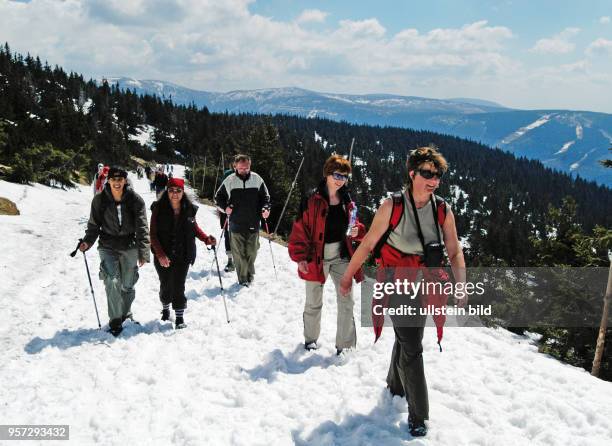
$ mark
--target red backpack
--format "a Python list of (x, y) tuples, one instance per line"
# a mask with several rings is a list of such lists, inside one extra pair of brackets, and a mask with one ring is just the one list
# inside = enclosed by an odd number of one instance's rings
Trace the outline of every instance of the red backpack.
[[(392, 212), (389, 221), (388, 229), (386, 231), (377, 243), (373, 251), (374, 258), (379, 266), (383, 263), (383, 246), (386, 252), (388, 247), (391, 251), (396, 251), (401, 257), (406, 255), (387, 244), (387, 241), (390, 234), (399, 224), (404, 214), (404, 208), (405, 204), (403, 195), (403, 191), (399, 191), (392, 194), (393, 205)], [(446, 218), (447, 210), (446, 202), (438, 197), (434, 196), (434, 200), (435, 200), (438, 224), (442, 227), (444, 224)], [(393, 263), (385, 262), (386, 264), (393, 265)]]
[[(373, 252), (377, 264), (380, 269), (387, 267), (399, 267), (418, 268), (424, 266), (420, 256), (406, 254), (396, 249), (387, 243), (388, 238), (390, 234), (399, 224), (404, 213), (404, 203), (403, 191), (393, 193), (393, 207), (387, 230), (378, 242)], [(384, 321), (384, 316), (375, 315), (374, 306), (379, 303), (372, 299), (372, 317), (376, 343), (382, 332)], [(437, 216), (437, 222), (442, 227), (446, 219), (447, 209), (445, 201), (439, 198), (434, 195), (434, 199)], [(427, 306), (432, 305), (437, 308), (446, 306), (447, 300), (447, 295), (427, 295)], [(437, 337), (441, 352), (442, 351), (441, 344), (443, 333), (443, 326), (447, 317), (443, 315), (435, 315), (433, 318), (437, 328)], [(443, 269), (439, 269), (442, 279), (448, 279), (448, 275)], [(388, 296), (384, 296), (383, 304), (386, 308), (388, 304)]]

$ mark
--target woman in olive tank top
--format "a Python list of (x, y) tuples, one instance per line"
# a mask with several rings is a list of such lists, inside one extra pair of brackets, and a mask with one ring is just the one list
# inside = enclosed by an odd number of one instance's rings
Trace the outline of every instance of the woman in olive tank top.
[[(399, 253), (396, 258), (404, 258), (408, 256), (423, 256), (424, 247), (439, 240), (439, 246), (443, 242), (457, 282), (465, 282), (465, 263), (461, 246), (458, 239), (453, 212), (448, 208), (442, 227), (433, 224), (438, 220), (433, 214), (435, 207), (432, 203), (432, 197), (448, 167), (446, 160), (434, 147), (422, 147), (411, 152), (407, 162), (409, 185), (403, 194), (404, 206), (404, 213), (398, 225), (389, 233), (391, 216), (394, 206), (393, 198), (387, 199), (377, 211), (371, 227), (353, 256), (340, 283), (341, 294), (350, 292), (352, 275), (363, 263), (382, 237), (389, 236), (385, 241), (387, 252)], [(408, 425), (410, 433), (413, 437), (427, 435), (427, 426), (425, 422), (429, 417), (428, 395), (422, 354), (423, 350), (422, 341), (424, 329), (424, 318), (420, 326), (399, 326), (393, 318), (395, 340), (387, 380), (387, 386), (393, 395), (406, 396), (409, 414)], [(387, 260), (386, 265), (392, 267), (394, 259), (392, 255)], [(423, 260), (413, 257), (416, 264), (423, 265)], [(457, 303), (465, 306), (466, 298)]]

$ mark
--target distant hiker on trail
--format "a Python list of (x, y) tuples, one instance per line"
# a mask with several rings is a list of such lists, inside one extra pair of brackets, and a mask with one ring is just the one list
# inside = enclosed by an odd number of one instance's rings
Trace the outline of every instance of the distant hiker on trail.
[[(453, 214), (442, 198), (435, 196), (434, 192), (439, 186), (441, 178), (448, 168), (447, 162), (437, 148), (423, 147), (411, 152), (407, 161), (409, 185), (405, 190), (384, 201), (375, 216), (371, 227), (353, 257), (340, 283), (342, 294), (348, 293), (351, 288), (351, 279), (373, 249), (377, 249), (379, 272), (378, 280), (387, 282), (405, 278), (416, 283), (422, 277), (425, 282), (441, 282), (449, 280), (443, 267), (444, 263), (444, 246), (448, 255), (456, 282), (465, 282), (465, 263), (461, 246), (458, 238)], [(403, 304), (413, 306), (416, 316), (392, 316), (395, 339), (387, 380), (387, 386), (393, 395), (406, 396), (409, 413), (408, 426), (412, 436), (424, 436), (427, 432), (425, 421), (429, 416), (428, 396), (422, 354), (423, 350), (422, 343), (426, 315), (421, 315), (419, 309), (431, 305), (438, 308), (446, 305), (446, 295), (421, 293), (416, 300), (407, 295), (393, 294), (385, 296), (383, 306), (396, 308)], [(384, 319), (373, 315), (376, 340), (380, 336)], [(434, 316), (440, 343), (445, 317)], [(458, 300), (458, 305), (465, 305), (466, 298)]]
[(266, 186), (262, 178), (256, 173), (250, 171), (251, 161), (250, 156), (239, 154), (234, 159), (236, 172), (229, 175), (223, 182), (217, 191), (215, 198), (217, 206), (224, 210), (229, 219), (229, 228), (231, 236), (231, 250), (235, 264), (239, 285), (250, 286), (254, 279), (255, 273), (254, 264), (259, 246), (260, 218), (268, 219), (270, 212), (270, 197)]
[(155, 189), (154, 179), (155, 177), (155, 170), (153, 169), (148, 165), (145, 167), (145, 171), (146, 177), (149, 182), (150, 188), (150, 190), (152, 193)]
[[(351, 172), (350, 162), (339, 155), (333, 155), (327, 159), (323, 168), (323, 178), (317, 187), (302, 203), (299, 215), (293, 224), (288, 246), (290, 258), (298, 264), (298, 274), (306, 283), (306, 298), (303, 312), (305, 349), (313, 350), (318, 348), (317, 342), (320, 332), (324, 282), (331, 276), (337, 294), (337, 324), (335, 344), (339, 356), (343, 350), (356, 347), (356, 331), (353, 313), (354, 303), (352, 293), (347, 297), (342, 297), (339, 292), (339, 282), (347, 267), (353, 251), (353, 242), (361, 240), (365, 233), (365, 226), (356, 219), (350, 224), (351, 215), (355, 215), (356, 207), (350, 196), (346, 183)], [(358, 282), (364, 279), (362, 271), (358, 270), (353, 274)]]
[(158, 201), (165, 190), (168, 183), (168, 176), (164, 172), (163, 166), (160, 166), (157, 171), (153, 183), (156, 193), (156, 197)]
[(99, 193), (103, 191), (106, 184), (108, 173), (109, 167), (99, 162), (97, 171), (94, 176), (94, 180), (92, 185), (94, 193), (94, 195)]
[(122, 323), (127, 319), (133, 320), (131, 306), (135, 296), (134, 286), (138, 279), (138, 268), (150, 261), (148, 224), (144, 200), (127, 184), (127, 171), (118, 167), (111, 167), (108, 174), (109, 178), (103, 192), (95, 196), (92, 201), (90, 215), (85, 235), (79, 249), (84, 252), (90, 248), (99, 237), (98, 249), (100, 256), (100, 278), (104, 281), (107, 297), (110, 333), (117, 337), (122, 332)]
[(175, 313), (175, 328), (180, 329), (187, 327), (184, 321), (184, 311), (186, 307), (185, 284), (187, 273), (190, 265), (194, 263), (196, 256), (196, 237), (207, 245), (216, 245), (215, 237), (206, 235), (199, 227), (195, 219), (197, 208), (184, 193), (184, 179), (173, 178), (168, 181), (168, 187), (159, 200), (153, 203), (151, 207), (151, 222), (150, 226), (151, 246), (154, 256), (154, 265), (160, 279), (160, 291), (159, 295), (162, 305), (162, 321), (169, 320), (171, 303)]
[[(233, 256), (231, 250), (231, 236), (229, 230), (228, 225), (226, 225), (227, 216), (224, 209), (218, 208), (218, 213), (220, 220), (220, 225), (223, 230), (223, 233), (225, 249), (228, 260), (226, 265), (224, 269), (225, 272), (231, 272), (235, 270), (235, 266), (233, 260)], [(235, 162), (233, 162), (231, 168), (225, 170), (223, 175), (222, 182), (231, 174), (235, 173)]]

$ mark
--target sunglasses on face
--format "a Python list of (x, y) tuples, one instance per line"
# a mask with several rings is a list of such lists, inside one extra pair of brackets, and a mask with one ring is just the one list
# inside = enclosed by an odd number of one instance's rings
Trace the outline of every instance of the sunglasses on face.
[(183, 189), (177, 188), (169, 188), (168, 191), (169, 193), (178, 194), (183, 192)]
[(419, 175), (426, 179), (431, 179), (435, 177), (439, 180), (443, 177), (444, 173), (439, 171), (437, 172), (432, 172), (431, 170), (423, 169), (419, 169), (416, 171), (420, 174)]
[(335, 180), (342, 181), (347, 181), (348, 179), (348, 175), (345, 175), (337, 172), (333, 172), (332, 175), (332, 176)]

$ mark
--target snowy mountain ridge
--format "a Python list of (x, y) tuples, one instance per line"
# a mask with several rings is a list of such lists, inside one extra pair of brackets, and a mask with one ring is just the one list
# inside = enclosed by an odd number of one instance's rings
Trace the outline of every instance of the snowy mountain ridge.
[[(355, 95), (317, 92), (296, 87), (230, 91), (226, 93), (198, 91), (167, 82), (150, 80), (140, 81), (128, 78), (108, 78), (109, 82), (116, 84), (121, 88), (133, 90), (140, 94), (154, 94), (170, 99), (179, 104), (194, 104), (200, 107), (206, 107), (213, 112), (280, 114), (289, 114), (312, 118), (323, 118), (354, 123), (420, 129), (466, 138), (509, 151), (517, 155), (542, 161), (546, 166), (612, 186), (612, 172), (602, 166), (598, 161), (609, 157), (610, 135), (612, 131), (612, 115), (585, 111), (559, 110), (518, 110), (507, 108), (495, 103), (478, 99), (433, 99), (420, 97), (380, 94)], [(559, 153), (560, 149), (573, 138), (577, 141), (569, 150)], [(581, 160), (578, 170), (572, 167)]]

